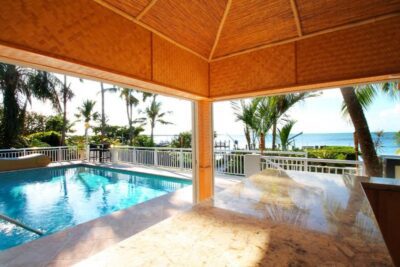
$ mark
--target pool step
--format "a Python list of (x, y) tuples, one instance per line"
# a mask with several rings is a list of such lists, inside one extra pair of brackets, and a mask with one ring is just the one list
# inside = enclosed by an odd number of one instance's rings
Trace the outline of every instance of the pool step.
[(16, 225), (34, 233), (35, 233), (41, 236), (45, 234), (41, 231), (30, 227), (18, 221), (7, 216), (3, 214), (0, 214), (0, 219), (2, 219)]

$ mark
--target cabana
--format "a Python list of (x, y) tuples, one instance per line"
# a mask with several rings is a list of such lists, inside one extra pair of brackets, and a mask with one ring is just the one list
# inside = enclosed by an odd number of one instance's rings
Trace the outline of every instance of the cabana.
[(193, 100), (194, 157), (194, 202), (200, 202), (213, 196), (213, 150), (212, 105), (214, 101), (343, 86), (400, 79), (400, 1), (356, 0), (319, 1), (301, 0), (139, 0), (69, 0), (48, 1), (6, 0), (1, 2), (0, 17), (0, 61), (39, 68), (107, 82), (127, 87), (136, 87), (151, 92)]

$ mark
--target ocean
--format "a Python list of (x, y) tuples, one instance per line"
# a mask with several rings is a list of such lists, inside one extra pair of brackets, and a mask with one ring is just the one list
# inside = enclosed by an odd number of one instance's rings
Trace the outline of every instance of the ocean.
[[(297, 148), (300, 148), (306, 146), (354, 146), (353, 133), (323, 133), (319, 134), (313, 133), (304, 133), (294, 139), (294, 143)], [(396, 150), (400, 149), (400, 146), (396, 144), (395, 137), (395, 132), (385, 132), (381, 140), (381, 146), (377, 151), (379, 155), (392, 155), (396, 154)], [(244, 135), (235, 135), (217, 134), (216, 141), (221, 142), (219, 141), (230, 143), (232, 149), (235, 140), (238, 140), (238, 148), (245, 148), (246, 142)], [(270, 135), (266, 139), (266, 146), (271, 147), (272, 139)], [(376, 134), (373, 134), (373, 139), (376, 140)], [(279, 143), (279, 137), (276, 142)]]

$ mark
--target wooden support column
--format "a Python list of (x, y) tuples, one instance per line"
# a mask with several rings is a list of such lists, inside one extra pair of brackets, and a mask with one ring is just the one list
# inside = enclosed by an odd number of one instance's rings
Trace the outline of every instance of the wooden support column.
[(207, 199), (213, 196), (214, 182), (213, 160), (214, 156), (213, 145), (213, 123), (212, 102), (202, 100), (193, 102), (192, 114), (193, 132), (192, 144), (193, 150), (193, 197), (194, 203), (197, 203)]

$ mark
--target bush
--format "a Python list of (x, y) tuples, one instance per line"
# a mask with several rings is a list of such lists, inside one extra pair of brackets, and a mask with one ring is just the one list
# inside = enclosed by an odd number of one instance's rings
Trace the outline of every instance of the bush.
[(51, 146), (60, 146), (61, 144), (61, 134), (57, 132), (53, 131), (49, 131), (45, 132), (40, 132), (29, 135), (27, 138), (30, 144), (32, 144), (36, 143), (37, 144), (42, 143), (46, 143)]
[(191, 132), (180, 132), (178, 136), (174, 137), (174, 138), (171, 142), (171, 147), (178, 148), (191, 148), (191, 143), (192, 139)]
[(48, 147), (51, 146), (47, 143), (41, 141), (37, 139), (32, 139), (29, 144), (30, 147)]
[(85, 149), (85, 143), (86, 141), (84, 136), (68, 136), (66, 140), (66, 144), (69, 146), (77, 146), (79, 150)]
[(141, 135), (135, 138), (133, 142), (133, 145), (139, 147), (154, 147), (154, 145), (149, 136)]
[(355, 151), (353, 147), (343, 146), (327, 146), (322, 148), (316, 149), (307, 149), (309, 159), (310, 158), (333, 159), (344, 160), (355, 160)]

